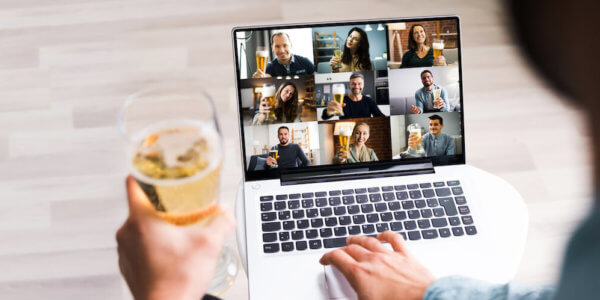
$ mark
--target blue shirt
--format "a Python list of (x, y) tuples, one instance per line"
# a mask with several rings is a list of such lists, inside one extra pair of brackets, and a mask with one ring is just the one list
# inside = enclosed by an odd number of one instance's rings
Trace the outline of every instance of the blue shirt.
[(309, 75), (314, 73), (314, 64), (308, 59), (299, 55), (292, 55), (292, 56), (288, 65), (284, 65), (276, 58), (267, 64), (266, 73), (272, 76), (272, 77), (294, 75)]
[[(360, 101), (354, 101), (350, 99), (346, 94), (343, 101), (345, 105), (343, 108), (343, 113), (345, 114), (338, 119), (359, 118), (382, 117), (386, 116), (380, 111), (377, 105), (376, 101), (368, 96), (364, 95)], [(322, 118), (325, 120), (330, 118), (334, 115), (328, 116), (327, 113), (327, 109), (323, 109)]]
[[(447, 98), (446, 91), (445, 89), (433, 83), (434, 88), (430, 91), (427, 91), (425, 87), (418, 89), (415, 93), (416, 106), (420, 108), (420, 113), (427, 112), (448, 112), (449, 110)], [(444, 100), (444, 107), (441, 109), (435, 109), (433, 102), (434, 99), (433, 94), (433, 89), (441, 89), (440, 97)]]
[[(427, 157), (447, 155), (454, 155), (455, 150), (455, 146), (453, 137), (447, 134), (442, 133), (437, 137), (430, 133), (426, 133), (422, 138), (422, 144), (425, 151), (425, 156)], [(416, 153), (416, 150), (410, 150), (409, 148), (409, 153), (414, 154)]]

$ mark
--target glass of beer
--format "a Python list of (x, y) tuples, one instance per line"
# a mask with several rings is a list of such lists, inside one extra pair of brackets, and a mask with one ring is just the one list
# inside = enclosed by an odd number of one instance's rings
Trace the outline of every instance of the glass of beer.
[[(278, 149), (271, 149), (269, 152), (269, 156), (274, 159), (277, 160), (279, 156), (278, 155)], [(271, 165), (271, 168), (276, 168), (278, 167), (277, 163)]]
[[(415, 149), (417, 153), (424, 153), (424, 151), (421, 143), (420, 143), (422, 136), (422, 128), (418, 123), (408, 124), (407, 130), (409, 133), (409, 139), (413, 136), (417, 138), (419, 144), (417, 145), (416, 149)], [(410, 150), (410, 145), (409, 148)]]
[[(337, 84), (333, 84), (332, 88), (333, 100), (341, 105), (343, 104), (343, 100), (345, 95), (346, 89), (344, 84), (339, 83)], [(344, 116), (343, 111), (339, 111), (335, 113), (341, 116)]]
[(440, 39), (433, 39), (433, 41), (432, 45), (434, 58), (441, 56), (444, 48), (444, 41)]
[[(218, 207), (220, 176), (223, 158), (222, 140), (213, 104), (209, 96), (201, 89), (192, 85), (174, 84), (154, 87), (143, 90), (130, 96), (119, 113), (118, 126), (127, 143), (126, 151), (129, 170), (145, 192), (157, 215), (166, 221), (178, 226), (202, 226), (211, 219)], [(237, 259), (229, 246), (225, 245), (221, 253), (209, 290), (213, 294), (219, 294), (232, 284), (238, 271)]]
[(270, 107), (269, 113), (268, 114), (266, 119), (265, 117), (265, 121), (274, 121), (276, 118), (275, 114), (276, 98), (275, 100), (276, 89), (275, 85), (271, 84), (266, 84), (262, 86), (262, 98), (267, 100)]
[(349, 151), (350, 140), (352, 135), (352, 131), (347, 129), (341, 129), (339, 133), (339, 138), (340, 146), (342, 151)]
[(258, 46), (256, 52), (256, 62), (257, 70), (261, 70), (264, 74), (266, 71), (266, 66), (268, 62), (269, 54), (269, 53), (266, 47), (262, 46)]
[(437, 88), (432, 91), (433, 95), (433, 100), (434, 108), (436, 109), (440, 109), (440, 101), (438, 100), (441, 96), (441, 89)]
[(339, 49), (335, 49), (334, 51), (334, 55), (339, 62), (338, 63), (336, 66), (336, 70), (337, 69), (341, 68), (341, 59), (342, 51)]

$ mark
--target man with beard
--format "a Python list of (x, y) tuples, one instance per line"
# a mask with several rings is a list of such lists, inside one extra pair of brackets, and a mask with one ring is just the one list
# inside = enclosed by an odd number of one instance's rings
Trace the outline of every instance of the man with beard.
[(430, 70), (423, 70), (420, 75), (423, 86), (423, 88), (418, 89), (415, 94), (416, 105), (411, 105), (411, 112), (415, 114), (420, 114), (424, 112), (448, 112), (448, 103), (446, 95), (446, 91), (444, 88), (434, 84), (434, 78)]
[(329, 101), (327, 105), (327, 109), (323, 110), (322, 117), (325, 120), (330, 118), (338, 112), (343, 111), (343, 116), (340, 116), (340, 119), (373, 117), (383, 117), (385, 116), (379, 109), (375, 100), (366, 95), (362, 94), (364, 83), (364, 76), (360, 73), (354, 73), (350, 76), (350, 80), (349, 84), (351, 92), (343, 98), (343, 105), (335, 101)]
[(311, 75), (314, 71), (314, 65), (308, 58), (298, 55), (292, 54), (292, 43), (288, 34), (283, 32), (277, 32), (271, 36), (272, 51), (277, 57), (267, 64), (265, 72), (263, 72), (259, 69), (253, 74), (253, 78), (262, 78), (282, 76), (303, 75)]
[[(295, 168), (301, 166), (310, 166), (311, 164), (301, 148), (298, 144), (290, 143), (289, 138), (289, 128), (285, 126), (281, 126), (278, 130), (278, 138), (280, 142), (279, 144), (270, 148), (273, 150), (278, 150), (278, 158), (276, 159), (269, 157), (267, 159), (267, 165), (270, 166), (277, 164), (278, 167), (283, 168)], [(297, 162), (301, 161), (301, 165)]]

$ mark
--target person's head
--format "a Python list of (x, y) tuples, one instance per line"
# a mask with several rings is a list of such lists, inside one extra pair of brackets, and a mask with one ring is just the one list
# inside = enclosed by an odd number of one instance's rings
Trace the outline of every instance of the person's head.
[(436, 137), (440, 135), (444, 126), (442, 117), (438, 116), (440, 115), (433, 115), (429, 116), (429, 132), (435, 136), (437, 136)]
[(420, 73), (420, 75), (421, 81), (424, 87), (429, 87), (434, 84), (434, 79), (432, 74), (431, 71), (427, 70), (425, 70)]
[(280, 142), (281, 145), (287, 145), (289, 142), (289, 128), (285, 126), (282, 126), (278, 128), (278, 138)]
[(275, 114), (279, 120), (284, 114), (289, 122), (295, 119), (297, 114), (298, 108), (298, 91), (296, 86), (292, 81), (287, 81), (280, 85), (276, 93), (277, 105), (276, 103)]
[(271, 38), (272, 51), (276, 56), (279, 61), (286, 63), (291, 59), (292, 42), (291, 41), (288, 34), (284, 32), (277, 32), (272, 35)]
[(365, 76), (360, 73), (353, 73), (350, 77), (349, 85), (350, 87), (351, 93), (356, 96), (357, 96), (361, 94), (364, 87), (364, 77)]
[(409, 31), (408, 42), (408, 48), (412, 50), (417, 50), (419, 45), (427, 44), (428, 41), (424, 27), (420, 24), (416, 24), (412, 25)]
[(358, 122), (354, 127), (353, 131), (354, 143), (358, 145), (364, 145), (367, 141), (370, 135), (370, 128), (368, 124), (364, 122)]
[(342, 62), (348, 65), (353, 63), (353, 55), (356, 55), (358, 58), (357, 66), (364, 70), (368, 70), (372, 69), (369, 51), (369, 43), (368, 38), (366, 32), (356, 26), (349, 31), (344, 47), (342, 58)]

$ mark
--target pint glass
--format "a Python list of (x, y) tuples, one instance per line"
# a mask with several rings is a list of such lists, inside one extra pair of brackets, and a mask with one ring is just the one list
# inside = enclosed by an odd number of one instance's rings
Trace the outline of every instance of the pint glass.
[(270, 107), (270, 110), (265, 121), (272, 121), (276, 119), (275, 112), (276, 101), (275, 96), (276, 90), (275, 85), (271, 84), (264, 84), (262, 88), (262, 98), (267, 99), (268, 103)]
[[(345, 95), (346, 89), (344, 84), (334, 84), (332, 87), (332, 92), (334, 101), (339, 103), (341, 105), (343, 104), (343, 100)], [(343, 111), (340, 111), (335, 113), (339, 114), (337, 115), (344, 116)]]

